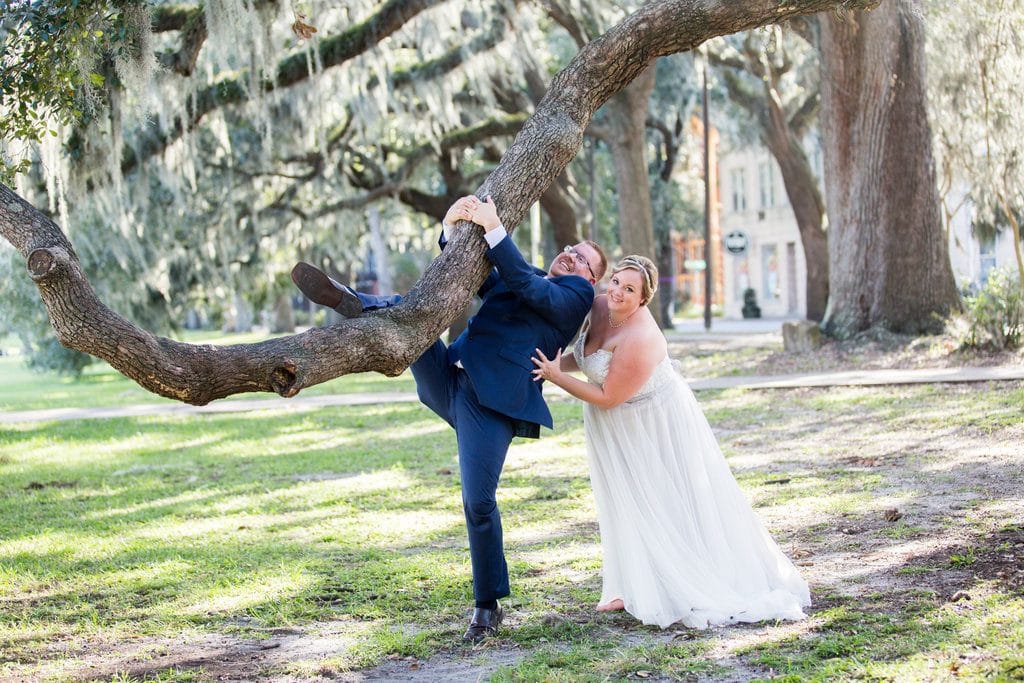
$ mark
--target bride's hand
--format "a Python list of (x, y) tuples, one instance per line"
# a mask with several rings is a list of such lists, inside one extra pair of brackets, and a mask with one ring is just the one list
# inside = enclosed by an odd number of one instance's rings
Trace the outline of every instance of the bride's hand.
[(532, 371), (534, 381), (539, 381), (543, 379), (552, 380), (562, 374), (560, 365), (562, 350), (558, 350), (556, 356), (549, 360), (538, 347), (535, 351), (536, 355), (530, 358), (537, 367)]

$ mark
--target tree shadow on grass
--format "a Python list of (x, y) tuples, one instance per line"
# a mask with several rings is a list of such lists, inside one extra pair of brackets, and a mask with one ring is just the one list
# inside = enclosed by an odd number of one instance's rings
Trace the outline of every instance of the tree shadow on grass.
[[(26, 577), (22, 585), (1, 598), (7, 618), (35, 623), (45, 632), (72, 634), (87, 624), (122, 631), (157, 618), (217, 629), (240, 612), (267, 624), (327, 619), (338, 614), (388, 623), (451, 621), (452, 605), (470, 605), (470, 584), (453, 436), (448, 429), (413, 435), (422, 420), (438, 423), (428, 412), (401, 408), (384, 420), (363, 415), (364, 429), (352, 442), (314, 448), (304, 445), (286, 453), (258, 449), (223, 455), (208, 452), (241, 439), (262, 443), (295, 432), (294, 416), (244, 420), (209, 416), (183, 424), (155, 421), (144, 426), (158, 444), (127, 448), (127, 454), (70, 464), (45, 458), (33, 467), (19, 460), (17, 475), (7, 480), (2, 507), (12, 512), (3, 533), (4, 565), (14, 574)], [(355, 525), (335, 525), (338, 518), (358, 517), (361, 525), (372, 528), (383, 515), (417, 521), (432, 513), (439, 518), (434, 526), (403, 535), (401, 528), (384, 535), (347, 534)], [(122, 420), (98, 430), (90, 425), (81, 438), (71, 425), (57, 431), (63, 449), (87, 441), (99, 447), (122, 432), (137, 433), (142, 420)], [(47, 656), (46, 636), (27, 640), (6, 637), (2, 647), (20, 660)], [(334, 420), (322, 416), (297, 429), (331, 429)], [(539, 503), (556, 510), (561, 498), (546, 494)], [(557, 491), (579, 488), (571, 479), (559, 477)], [(18, 438), (29, 444), (39, 435), (25, 429)], [(195, 445), (196, 432), (216, 435)], [(392, 489), (389, 479), (401, 479), (402, 490)], [(72, 484), (56, 487), (57, 477)], [(554, 488), (536, 481), (542, 491)]]
[[(62, 550), (18, 560), (44, 581), (29, 585), (7, 605), (25, 618), (68, 627), (93, 620), (127, 629), (158, 614), (189, 607), (188, 620), (203, 629), (223, 630), (244, 614), (264, 625), (322, 622), (341, 615), (387, 630), (415, 622), (452, 641), (469, 600), (469, 580), (452, 432), (446, 427), (421, 436), (408, 434), (410, 424), (436, 428), (438, 420), (422, 408), (406, 406), (395, 420), (372, 414), (339, 418), (332, 411), (241, 420), (220, 416), (197, 421), (215, 440), (178, 449), (172, 445), (140, 446), (138, 451), (101, 465), (94, 461), (65, 467), (47, 461), (22, 476), (48, 481), (78, 480), (76, 487), (33, 491), (14, 486), (4, 493), (11, 506), (48, 504), (33, 521), (45, 528), (87, 534), (103, 519), (99, 535), (108, 540), (133, 537), (132, 543), (84, 560)], [(927, 551), (900, 550), (907, 538), (884, 536), (892, 526), (870, 502), (864, 509), (825, 513), (784, 525), (785, 534), (812, 550), (811, 559), (838, 571), (836, 581), (817, 580), (812, 624), (792, 641), (769, 643), (738, 655), (744, 666), (762, 672), (788, 670), (812, 677), (857, 671), (865, 658), (894, 663), (958, 641), (957, 630), (945, 627), (951, 588), (977, 585), (947, 566), (953, 554), (966, 554), (966, 543), (984, 547), (984, 532), (968, 529), (948, 543), (934, 542)], [(594, 525), (563, 517), (589, 486), (579, 463), (566, 472), (510, 467), (501, 489), (516, 493), (515, 501), (501, 503), (515, 524), (537, 524), (538, 531), (508, 545), (515, 582), (536, 595), (524, 599), (511, 636), (515, 644), (589, 637), (609, 623), (591, 617), (590, 609), (599, 574), (593, 562)], [(878, 489), (897, 489), (910, 524), (922, 524), (908, 539), (941, 538), (947, 531), (927, 484), (941, 475), (942, 451), (935, 451), (924, 434), (901, 437), (907, 450), (899, 453), (891, 446), (846, 448), (836, 460), (793, 460), (823, 487), (815, 494), (823, 498), (863, 485), (867, 495)], [(181, 528), (243, 516), (268, 518), (261, 526), (216, 528), (191, 537), (155, 541), (144, 533), (148, 526)], [(572, 575), (553, 570), (560, 560), (544, 561), (535, 576), (531, 564), (517, 559), (581, 543), (590, 545), (575, 556), (588, 558)], [(1020, 482), (1019, 466), (969, 462), (971, 469), (985, 468), (992, 498), (1021, 497), (1017, 483), (997, 491), (997, 482)], [(860, 445), (871, 438), (862, 421), (877, 431), (885, 428), (886, 414), (868, 412), (833, 419), (828, 437), (856, 427)], [(796, 417), (790, 431), (783, 427), (758, 435), (776, 443), (813, 439), (813, 419)], [(176, 444), (196, 439), (194, 418), (183, 425), (146, 422)], [(916, 570), (929, 562), (949, 587), (921, 597)], [(908, 556), (878, 569), (850, 570), (856, 559), (889, 550)], [(389, 519), (418, 524), (435, 516), (434, 523), (382, 535), (364, 535), (360, 529)], [(192, 472), (130, 471), (132, 465), (193, 462)], [(754, 491), (771, 490), (764, 503), (776, 507), (801, 495), (760, 483)], [(409, 639), (380, 639), (375, 656), (412, 649)], [(627, 635), (658, 636), (624, 617), (610, 622)], [(900, 626), (920, 631), (900, 651), (889, 647)], [(577, 407), (557, 407), (559, 423), (578, 431)], [(575, 625), (567, 630), (544, 621), (553, 606)], [(43, 645), (18, 641), (17, 656), (46, 653)], [(362, 419), (351, 440), (326, 441)], [(769, 458), (750, 469), (754, 473), (774, 471), (778, 459)], [(554, 446), (543, 446), (543, 456), (552, 461), (565, 456)], [(311, 431), (317, 440), (274, 442)], [(761, 430), (762, 426), (742, 422), (740, 436)], [(89, 437), (99, 449), (115, 433)], [(121, 428), (138, 431), (141, 420), (128, 420)], [(245, 444), (228, 455), (209, 451)], [(183, 657), (163, 669), (201, 660)], [(911, 480), (893, 476), (904, 469), (914, 472)], [(988, 557), (975, 551), (975, 563), (983, 567)], [(918, 613), (901, 608), (901, 595)], [(786, 659), (785, 670), (771, 658), (777, 655)], [(30, 530), (9, 527), (28, 539)], [(125, 481), (112, 491), (109, 481)], [(881, 636), (864, 636), (873, 627)]]
[[(1024, 558), (1024, 530), (1012, 525), (1001, 531), (975, 534), (965, 541), (973, 549), (969, 566), (959, 566), (956, 560), (965, 549), (962, 543), (949, 544), (889, 568), (857, 577), (868, 591), (856, 596), (841, 593), (842, 586), (831, 587), (841, 592), (818, 594), (817, 603), (811, 613), (811, 627), (796, 634), (745, 647), (722, 659), (722, 663), (734, 660), (766, 677), (803, 681), (849, 679), (892, 680), (931, 678), (944, 668), (950, 675), (1007, 680), (1024, 677), (1024, 660), (1019, 655), (1024, 633), (1004, 633), (1000, 625), (1000, 609), (1009, 606), (1011, 623), (1024, 613), (1024, 573), (1020, 569), (1020, 558)], [(1005, 545), (1015, 548), (1016, 557), (1006, 554)]]

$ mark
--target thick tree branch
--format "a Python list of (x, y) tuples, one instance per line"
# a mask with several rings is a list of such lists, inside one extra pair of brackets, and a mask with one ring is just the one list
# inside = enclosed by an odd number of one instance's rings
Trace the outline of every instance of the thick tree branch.
[(198, 17), (202, 17), (204, 13), (202, 7), (191, 5), (177, 5), (166, 4), (153, 7), (151, 28), (154, 33), (160, 33), (180, 30), (191, 21)]
[(553, 0), (542, 0), (540, 4), (548, 15), (558, 24), (567, 31), (578, 47), (581, 47), (587, 43), (589, 39), (584, 30), (572, 13), (560, 3)]
[(805, 135), (811, 124), (817, 118), (821, 105), (821, 96), (820, 91), (815, 88), (814, 92), (809, 93), (802, 103), (792, 114), (789, 119), (789, 126), (796, 137), (801, 138)]
[[(304, 216), (321, 217), (328, 214), (362, 207), (384, 196), (395, 195), (401, 197), (407, 181), (423, 161), (439, 150), (442, 156), (453, 150), (469, 147), (494, 137), (515, 135), (527, 118), (526, 113), (493, 117), (475, 125), (449, 132), (437, 143), (426, 143), (398, 153), (405, 160), (396, 170), (387, 172), (366, 155), (356, 150), (349, 151), (371, 170), (370, 175), (356, 173), (349, 167), (344, 171), (354, 186), (367, 191), (361, 195), (336, 201), (319, 208), (310, 214), (277, 199), (266, 209), (288, 210)], [(323, 163), (313, 166), (308, 174), (297, 178), (303, 182), (311, 181), (323, 169)], [(319, 154), (313, 152), (294, 160), (313, 164), (321, 158)], [(418, 195), (405, 195), (416, 197), (416, 204), (409, 204), (415, 208), (424, 203)], [(279, 172), (273, 173), (265, 172), (252, 175), (285, 175)], [(430, 215), (435, 216), (434, 202), (430, 201)], [(438, 217), (443, 217), (445, 206)]]
[(194, 70), (199, 55), (208, 35), (205, 17), (202, 10), (195, 10), (186, 18), (184, 23), (181, 27), (181, 46), (177, 52), (164, 52), (157, 55), (160, 65), (164, 68), (184, 76), (190, 76)]
[[(219, 347), (185, 344), (154, 336), (109, 310), (95, 295), (68, 240), (54, 224), (8, 188), (0, 184), (0, 233), (23, 255), (47, 309), (58, 338), (64, 345), (99, 356), (152, 392), (196, 405), (243, 391), (273, 391), (289, 397), (305, 387), (345, 374), (372, 370), (393, 376), (412, 363), (464, 309), (491, 268), (479, 227), (463, 222), (456, 226), (446, 249), (434, 260), (400, 305), (330, 327), (254, 344)], [(492, 195), (505, 224), (511, 230), (577, 153), (593, 112), (649, 66), (657, 57), (692, 48), (711, 37), (842, 5), (860, 8), (872, 5), (871, 1), (788, 0), (784, 3), (761, 0), (739, 3), (729, 0), (659, 0), (647, 4), (603, 36), (587, 44), (555, 80), (534, 115), (524, 125), (497, 168), (477, 192)]]

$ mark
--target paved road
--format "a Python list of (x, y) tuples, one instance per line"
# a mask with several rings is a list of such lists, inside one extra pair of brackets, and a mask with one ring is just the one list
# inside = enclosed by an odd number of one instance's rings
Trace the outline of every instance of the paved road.
[[(44, 410), (0, 412), (0, 424), (62, 420), (71, 420), (162, 415), (181, 415), (242, 412), (257, 410), (302, 411), (334, 406), (366, 405), (417, 401), (416, 394), (411, 392), (367, 393), (298, 397), (290, 399), (272, 398), (223, 401), (200, 407), (176, 403), (164, 403), (102, 408), (68, 408)], [(931, 383), (1001, 381), (1024, 380), (1024, 367), (1014, 366), (854, 371), (765, 376), (731, 376), (692, 380), (688, 383), (694, 391), (733, 388), (759, 390), (803, 387), (866, 386)], [(551, 385), (545, 392), (550, 396), (568, 396), (561, 390)]]

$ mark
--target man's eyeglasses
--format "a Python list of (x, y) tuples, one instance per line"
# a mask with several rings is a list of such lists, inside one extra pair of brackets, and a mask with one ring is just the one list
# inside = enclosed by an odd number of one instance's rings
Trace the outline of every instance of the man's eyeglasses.
[(568, 245), (564, 247), (563, 252), (568, 254), (572, 254), (576, 260), (578, 262), (584, 265), (589, 271), (592, 277), (596, 280), (598, 279), (589, 263), (587, 258), (577, 251), (575, 247)]

